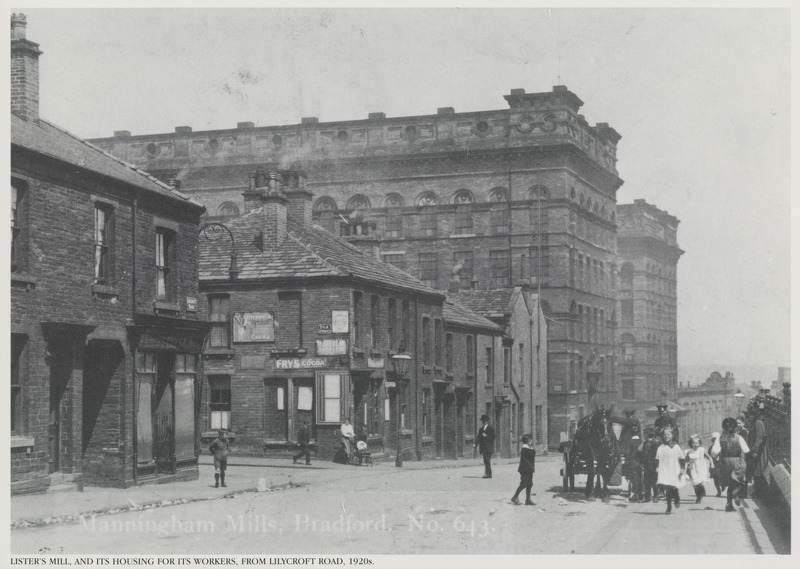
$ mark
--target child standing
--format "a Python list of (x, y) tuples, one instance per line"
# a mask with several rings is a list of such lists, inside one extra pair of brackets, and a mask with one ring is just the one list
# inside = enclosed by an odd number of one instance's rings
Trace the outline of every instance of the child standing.
[(511, 501), (514, 505), (520, 505), (518, 497), (524, 487), (526, 493), (526, 500), (525, 505), (536, 505), (531, 500), (532, 476), (535, 471), (535, 450), (530, 446), (531, 436), (526, 434), (522, 438), (522, 446), (520, 452), (520, 460), (518, 470), (520, 474), (520, 483)]
[(696, 499), (696, 503), (700, 503), (703, 496), (705, 496), (705, 490), (703, 485), (709, 478), (709, 468), (710, 458), (706, 451), (701, 445), (700, 437), (694, 433), (689, 440), (689, 449), (686, 454), (687, 473), (695, 490)]
[[(726, 485), (720, 480), (719, 465), (719, 460), (711, 454), (709, 454), (710, 464), (710, 476), (714, 483), (716, 491), (716, 497), (721, 497), (722, 492), (726, 490)], [(711, 436), (710, 448), (714, 447), (720, 435), (718, 432), (713, 432)]]
[(672, 510), (672, 504), (674, 501), (676, 509), (680, 507), (680, 499), (678, 490), (683, 484), (682, 475), (683, 475), (681, 462), (684, 460), (684, 454), (679, 445), (674, 441), (671, 428), (667, 427), (662, 432), (663, 443), (658, 448), (656, 455), (656, 459), (658, 471), (657, 482), (660, 488), (664, 489), (667, 502), (666, 514), (670, 514)]
[(643, 475), (644, 492), (643, 502), (650, 502), (652, 493), (652, 502), (658, 502), (657, 475), (657, 468), (656, 455), (659, 444), (653, 429), (648, 429), (645, 442), (640, 446), (639, 453), (639, 460), (643, 467)]

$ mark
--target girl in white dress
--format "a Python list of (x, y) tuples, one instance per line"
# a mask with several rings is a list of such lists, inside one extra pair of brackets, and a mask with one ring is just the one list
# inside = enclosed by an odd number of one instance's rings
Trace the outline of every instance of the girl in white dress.
[(671, 428), (667, 427), (662, 432), (663, 443), (657, 448), (656, 459), (658, 471), (657, 482), (659, 486), (664, 489), (667, 502), (666, 514), (670, 514), (672, 510), (672, 502), (674, 501), (676, 509), (680, 507), (680, 499), (678, 489), (683, 486), (683, 472), (681, 463), (684, 459), (684, 454), (679, 445), (674, 441)]
[(702, 498), (705, 494), (704, 483), (710, 479), (710, 458), (705, 449), (701, 445), (700, 435), (694, 434), (689, 438), (689, 448), (686, 453), (686, 466), (688, 476), (694, 488), (696, 499), (696, 503), (700, 503)]

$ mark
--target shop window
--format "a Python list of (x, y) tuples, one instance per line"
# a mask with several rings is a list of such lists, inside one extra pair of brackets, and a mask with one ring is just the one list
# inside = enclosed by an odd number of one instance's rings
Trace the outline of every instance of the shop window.
[(158, 299), (167, 300), (172, 300), (174, 297), (173, 270), (174, 260), (173, 262), (175, 233), (169, 230), (161, 228), (157, 228), (156, 233), (156, 295)]
[(347, 407), (348, 402), (344, 399), (347, 392), (345, 383), (349, 376), (345, 374), (319, 372), (316, 379), (317, 385), (317, 411), (316, 424), (337, 424), (341, 423), (344, 417), (344, 411)]
[(195, 391), (197, 371), (197, 356), (193, 354), (186, 354), (176, 353), (174, 395), (175, 417), (175, 453), (177, 461), (192, 459), (197, 456), (195, 429), (196, 420), (195, 415), (196, 406), (195, 401)]
[(230, 300), (228, 295), (221, 296), (211, 296), (208, 298), (209, 314), (209, 320), (212, 324), (208, 336), (209, 347), (214, 348), (228, 348), (230, 345), (230, 330), (231, 326), (230, 315)]
[(94, 270), (94, 282), (101, 284), (108, 284), (112, 282), (111, 273), (113, 266), (113, 250), (111, 246), (113, 242), (113, 228), (114, 210), (111, 206), (104, 204), (96, 204), (94, 211), (95, 224), (94, 241), (95, 257)]
[(209, 376), (208, 380), (209, 384), (209, 394), (210, 428), (214, 430), (223, 429), (229, 429), (231, 424), (231, 382), (229, 376)]
[(419, 253), (420, 279), (427, 285), (436, 288), (438, 279), (438, 259), (437, 253)]

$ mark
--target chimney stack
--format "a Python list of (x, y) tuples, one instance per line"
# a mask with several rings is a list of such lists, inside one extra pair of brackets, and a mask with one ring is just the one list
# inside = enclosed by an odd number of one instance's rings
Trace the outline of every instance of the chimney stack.
[(27, 23), (25, 14), (12, 14), (11, 19), (11, 112), (27, 121), (38, 122), (39, 118), (39, 70), (38, 59), (42, 52), (38, 49), (39, 45), (26, 39), (26, 29)]
[(293, 172), (287, 174), (288, 178), (287, 183), (284, 188), (284, 193), (289, 200), (288, 213), (289, 219), (305, 227), (312, 225), (312, 199), (314, 194), (310, 191), (306, 189), (306, 174), (303, 172)]

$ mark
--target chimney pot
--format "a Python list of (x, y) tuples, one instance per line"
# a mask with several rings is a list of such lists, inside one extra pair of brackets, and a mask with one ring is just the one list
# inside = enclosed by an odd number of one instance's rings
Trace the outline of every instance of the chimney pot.
[(372, 113), (369, 113), (368, 118), (370, 120), (381, 120), (386, 118), (386, 114), (382, 112), (376, 112)]
[(172, 178), (168, 180), (168, 185), (177, 190), (179, 190), (181, 186), (181, 181), (177, 179), (173, 178)]
[(238, 122), (237, 125), (237, 129), (243, 129), (254, 128), (254, 123), (252, 122)]
[(120, 130), (118, 131), (114, 131), (114, 135), (113, 133), (114, 138), (126, 138), (131, 136), (131, 132), (126, 130)]
[(11, 17), (11, 39), (13, 40), (26, 39), (26, 15), (21, 13), (18, 14), (14, 13)]
[(303, 117), (301, 120), (301, 124), (318, 124), (320, 120), (316, 117)]
[(190, 126), (179, 126), (175, 127), (175, 133), (180, 134), (188, 134), (192, 132), (192, 127)]
[(447, 116), (454, 115), (455, 112), (453, 107), (442, 107), (437, 109), (437, 114)]
[(525, 93), (525, 89), (521, 88), (517, 88), (515, 89), (511, 89), (511, 90), (510, 94), (513, 96), (520, 95), (524, 95)]

